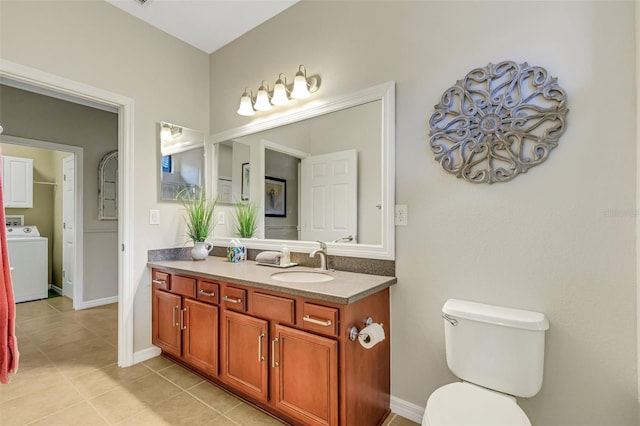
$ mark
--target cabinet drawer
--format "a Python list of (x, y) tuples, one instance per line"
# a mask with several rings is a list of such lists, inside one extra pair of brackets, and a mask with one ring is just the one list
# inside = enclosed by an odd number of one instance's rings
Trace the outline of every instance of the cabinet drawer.
[(174, 275), (171, 282), (170, 291), (173, 293), (179, 294), (190, 297), (195, 297), (196, 279), (193, 278)]
[(303, 316), (302, 329), (314, 331), (319, 333), (337, 336), (338, 332), (338, 309), (324, 306), (317, 305), (305, 302), (303, 308)]
[(160, 271), (153, 269), (152, 272), (152, 282), (155, 288), (163, 289), (168, 291), (170, 289), (171, 275), (168, 273)]
[(219, 285), (215, 283), (204, 281), (197, 281), (197, 291), (196, 298), (204, 302), (213, 303), (217, 304), (219, 300)]
[(222, 291), (222, 302), (225, 308), (231, 310), (245, 312), (247, 304), (246, 300), (247, 290), (231, 287), (224, 287)]
[(294, 324), (295, 320), (295, 301), (291, 299), (275, 296), (259, 293), (253, 293), (252, 302), (253, 314), (267, 319), (276, 321), (280, 323)]

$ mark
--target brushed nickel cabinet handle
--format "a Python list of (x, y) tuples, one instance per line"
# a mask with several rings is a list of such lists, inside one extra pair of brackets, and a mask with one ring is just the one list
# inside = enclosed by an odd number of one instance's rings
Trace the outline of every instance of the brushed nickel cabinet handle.
[(264, 356), (262, 356), (262, 340), (265, 336), (264, 332), (263, 334), (262, 332), (258, 337), (258, 361), (260, 362), (265, 360)]
[(279, 339), (278, 338), (274, 338), (276, 339), (272, 340), (271, 347), (272, 367), (274, 368), (279, 366), (279, 363), (276, 361), (275, 356), (275, 346), (279, 341)]
[(187, 328), (186, 324), (185, 323), (185, 319), (184, 314), (187, 313), (188, 308), (185, 308), (180, 311), (180, 329), (182, 330), (186, 330)]
[(333, 323), (332, 322), (331, 320), (320, 320), (312, 318), (308, 315), (303, 316), (303, 321), (322, 326), (329, 326)]
[(162, 280), (154, 279), (153, 278), (152, 283), (160, 285), (166, 285), (166, 280)]
[(177, 305), (175, 306), (174, 306), (172, 310), (173, 318), (173, 322), (174, 326), (179, 326), (179, 322), (178, 324), (177, 319), (176, 310), (180, 309), (179, 308), (179, 306)]
[(202, 290), (200, 290), (199, 289), (198, 294), (210, 297), (214, 297), (215, 295), (215, 293), (213, 292), (206, 292)]
[(231, 303), (238, 304), (242, 303), (242, 299), (241, 298), (237, 299), (234, 299), (229, 297), (225, 295), (223, 298), (223, 300)]

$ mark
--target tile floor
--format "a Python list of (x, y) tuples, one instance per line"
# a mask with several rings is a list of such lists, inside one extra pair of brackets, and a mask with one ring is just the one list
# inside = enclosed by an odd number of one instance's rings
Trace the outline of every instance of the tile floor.
[[(0, 426), (25, 425), (86, 425), (190, 425), (194, 426), (217, 425), (281, 425), (282, 423), (164, 358), (157, 357), (128, 368), (118, 368), (117, 363), (117, 304), (109, 305), (73, 312), (71, 301), (64, 297), (17, 304), (17, 332), (20, 355), (19, 370), (9, 385), (0, 385)], [(383, 426), (409, 426), (417, 424), (392, 413)]]

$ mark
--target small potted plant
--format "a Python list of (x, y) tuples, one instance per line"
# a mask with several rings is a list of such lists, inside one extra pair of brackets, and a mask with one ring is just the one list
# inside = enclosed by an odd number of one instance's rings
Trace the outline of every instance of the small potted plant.
[(186, 236), (195, 244), (190, 254), (194, 260), (205, 260), (213, 248), (213, 244), (206, 242), (206, 240), (213, 230), (215, 226), (214, 215), (214, 210), (216, 206), (217, 200), (208, 200), (201, 190), (194, 192), (187, 187), (178, 193), (178, 198), (182, 203), (185, 209)]
[(234, 203), (235, 211), (235, 224), (238, 237), (247, 238), (252, 238), (257, 228), (256, 218), (257, 216), (257, 207), (253, 204), (249, 202), (241, 202), (243, 201)]

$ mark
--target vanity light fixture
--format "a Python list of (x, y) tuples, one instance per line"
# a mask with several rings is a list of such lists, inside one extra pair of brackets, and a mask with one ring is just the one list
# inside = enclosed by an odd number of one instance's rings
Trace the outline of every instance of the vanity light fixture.
[(256, 96), (256, 100), (254, 106), (257, 111), (267, 111), (271, 109), (271, 105), (270, 98), (268, 91), (268, 83), (265, 88), (265, 81), (263, 80), (260, 87), (258, 89)]
[(245, 89), (245, 92), (241, 95), (240, 105), (237, 111), (238, 114), (244, 116), (252, 116), (256, 113), (252, 105), (252, 96), (250, 90)]
[(300, 65), (291, 88), (287, 86), (287, 79), (284, 73), (279, 74), (271, 92), (267, 83), (264, 79), (257, 91), (255, 98), (250, 90), (245, 88), (240, 100), (240, 104), (237, 113), (244, 116), (253, 116), (256, 111), (269, 111), (273, 105), (280, 106), (288, 105), (291, 100), (307, 98), (319, 88), (319, 76), (307, 77), (305, 65)]
[(163, 123), (162, 125), (161, 134), (161, 138), (164, 140), (172, 140), (178, 138), (182, 133), (182, 129), (181, 127), (172, 125), (168, 123)]
[(286, 77), (282, 72), (278, 77), (278, 79), (274, 86), (273, 95), (271, 101), (273, 105), (283, 106), (289, 104), (289, 99), (287, 90), (286, 85)]

